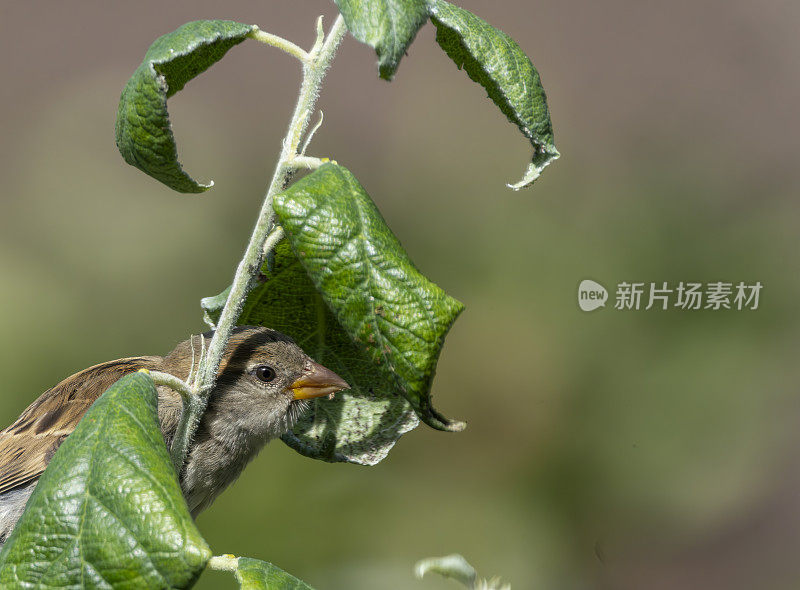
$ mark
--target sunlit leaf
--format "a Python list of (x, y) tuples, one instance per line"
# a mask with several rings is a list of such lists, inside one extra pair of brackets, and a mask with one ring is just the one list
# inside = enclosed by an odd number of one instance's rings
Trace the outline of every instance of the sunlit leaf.
[(121, 378), (97, 400), (55, 454), (34, 491), (21, 518), (0, 553), (0, 588), (188, 588), (203, 570), (211, 554), (190, 516), (160, 430), (157, 417), (157, 393), (151, 379), (143, 373), (134, 373)]
[(238, 561), (238, 566), (235, 572), (236, 578), (240, 585), (241, 590), (314, 590), (309, 585), (274, 565), (270, 563), (252, 558), (240, 557)]

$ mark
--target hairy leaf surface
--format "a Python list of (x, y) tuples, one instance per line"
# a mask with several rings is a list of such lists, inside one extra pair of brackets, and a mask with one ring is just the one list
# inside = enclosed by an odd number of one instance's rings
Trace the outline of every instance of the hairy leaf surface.
[(392, 80), (400, 61), (422, 25), (429, 19), (425, 0), (335, 0), (349, 31), (357, 40), (374, 48), (379, 58), (379, 74), (383, 79)]
[(0, 553), (0, 587), (49, 588), (188, 588), (203, 570), (211, 554), (188, 511), (159, 428), (157, 416), (157, 393), (151, 379), (143, 373), (134, 373), (121, 378), (95, 402), (73, 432), (58, 449), (35, 489), (20, 520)]
[(364, 189), (346, 168), (333, 164), (326, 164), (294, 184), (289, 189), (275, 197), (274, 208), (298, 259), (330, 310), (352, 339), (367, 352), (386, 380), (395, 384), (412, 405), (421, 419), (432, 427), (443, 430), (461, 430), (466, 425), (446, 419), (434, 409), (431, 403), (431, 385), (439, 355), (447, 332), (464, 307), (418, 271)]
[(167, 109), (167, 99), (183, 88), (185, 84), (221, 59), (230, 48), (242, 42), (257, 27), (231, 21), (215, 20), (203, 20), (188, 23), (156, 40), (147, 51), (143, 61), (126, 84), (119, 102), (116, 124), (116, 140), (118, 148), (125, 161), (177, 191), (185, 193), (201, 193), (214, 184), (200, 184), (184, 172), (180, 163)]
[(437, 42), (460, 69), (464, 68), (470, 78), (484, 87), (489, 97), (506, 116), (528, 138), (534, 149), (532, 160), (522, 180), (510, 187), (516, 190), (529, 186), (537, 179), (548, 164), (559, 157), (559, 153), (555, 147), (552, 126), (544, 89), (541, 84), (539, 75), (530, 60), (513, 39), (468, 11), (442, 0), (428, 0), (431, 18), (437, 30)]

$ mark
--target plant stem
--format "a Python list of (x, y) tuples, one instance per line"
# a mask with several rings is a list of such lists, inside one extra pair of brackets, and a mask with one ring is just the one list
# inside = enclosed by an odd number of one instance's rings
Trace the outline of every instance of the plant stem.
[(184, 407), (171, 450), (172, 458), (180, 473), (185, 460), (189, 445), (207, 405), (227, 343), (240, 315), (247, 296), (262, 265), (266, 253), (265, 244), (270, 233), (276, 238), (280, 233), (273, 233), (275, 224), (272, 204), (274, 196), (284, 188), (296, 166), (293, 161), (298, 155), (298, 147), (312, 115), (322, 82), (346, 30), (343, 17), (339, 14), (326, 39), (320, 18), (317, 22), (317, 38), (313, 48), (303, 61), (303, 79), (298, 98), (286, 135), (282, 143), (282, 149), (254, 229), (244, 255), (237, 268), (226, 303), (221, 313), (216, 329), (206, 352), (200, 360), (196, 379), (192, 385), (193, 394)]
[(303, 49), (291, 42), (278, 36), (259, 29), (248, 34), (248, 37), (265, 44), (278, 48), (286, 53), (295, 57), (304, 63), (309, 59), (309, 54)]
[(207, 567), (214, 570), (235, 572), (238, 567), (238, 558), (231, 554), (223, 554), (225, 555), (213, 556), (208, 562)]
[(319, 158), (299, 155), (293, 158), (292, 163), (296, 169), (305, 169), (314, 170), (326, 163), (331, 162), (336, 163), (327, 158)]
[(264, 246), (263, 251), (265, 258), (268, 253), (272, 251), (279, 242), (283, 239), (284, 235), (284, 231), (282, 227), (278, 226), (269, 234), (266, 240)]
[(190, 386), (181, 379), (170, 374), (156, 371), (149, 371), (149, 375), (153, 381), (157, 386), (166, 386), (177, 392), (181, 395), (184, 405), (190, 397), (192, 397), (193, 393)]

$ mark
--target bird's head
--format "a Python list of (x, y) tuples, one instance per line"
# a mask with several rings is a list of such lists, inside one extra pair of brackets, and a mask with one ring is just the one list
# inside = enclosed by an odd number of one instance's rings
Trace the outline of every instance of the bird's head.
[[(243, 326), (235, 329), (229, 341), (219, 369), (217, 383), (210, 399), (207, 414), (211, 413), (231, 426), (253, 434), (258, 438), (279, 436), (289, 428), (308, 406), (307, 400), (336, 393), (350, 387), (340, 376), (311, 359), (291, 338), (277, 331), (257, 326)], [(196, 336), (175, 349), (166, 359), (166, 365), (191, 363), (192, 348), (198, 358), (200, 347), (200, 337)], [(202, 335), (207, 343), (211, 340), (213, 331)]]

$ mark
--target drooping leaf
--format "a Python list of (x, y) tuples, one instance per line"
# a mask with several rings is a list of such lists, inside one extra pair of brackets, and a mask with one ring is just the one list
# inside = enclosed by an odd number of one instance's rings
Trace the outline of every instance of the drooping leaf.
[[(333, 400), (318, 397), (292, 430), (281, 438), (286, 444), (306, 456), (332, 462), (338, 461), (369, 465), (377, 464), (384, 458), (400, 436), (416, 427), (418, 420), (410, 405), (399, 393), (392, 380), (387, 380), (366, 352), (353, 342), (334, 317), (295, 257), (286, 241), (277, 245), (273, 261), (262, 269), (267, 279), (251, 291), (239, 320), (241, 324), (262, 325), (276, 329), (290, 336), (314, 359), (343, 377), (353, 389), (337, 394)], [(226, 298), (204, 298), (203, 307), (213, 319), (218, 318)]]
[(257, 27), (231, 21), (215, 20), (203, 20), (184, 24), (176, 30), (157, 39), (149, 48), (143, 61), (126, 84), (119, 102), (116, 124), (116, 140), (118, 148), (125, 161), (177, 191), (185, 193), (201, 193), (214, 184), (200, 184), (184, 172), (180, 163), (167, 109), (167, 99), (183, 88), (185, 84), (221, 59), (230, 48), (242, 42)]
[(335, 0), (349, 31), (357, 40), (374, 48), (379, 58), (379, 75), (388, 81), (393, 78), (400, 61), (422, 25), (428, 21), (427, 7), (425, 0)]
[(545, 167), (560, 155), (555, 147), (551, 120), (544, 90), (541, 84), (539, 75), (529, 59), (513, 39), (470, 12), (443, 0), (428, 0), (431, 19), (437, 30), (436, 38), (438, 43), (459, 68), (464, 68), (470, 78), (484, 87), (489, 97), (507, 117), (529, 139), (534, 151), (532, 160), (522, 180), (509, 187), (516, 190), (529, 186), (538, 178)]
[(246, 557), (239, 557), (235, 576), (242, 590), (314, 590), (309, 585), (274, 565), (268, 562)]
[(0, 553), (0, 588), (48, 588), (188, 588), (203, 570), (211, 554), (189, 514), (158, 425), (156, 390), (150, 378), (141, 372), (121, 378), (97, 400), (55, 454), (34, 491), (21, 518)]
[(455, 431), (464, 429), (464, 423), (451, 421), (439, 414), (431, 405), (431, 385), (439, 355), (447, 332), (464, 307), (418, 271), (364, 189), (345, 167), (327, 163), (275, 197), (274, 208), (298, 259), (335, 318), (355, 342), (364, 348), (386, 379), (394, 382), (424, 422), (437, 429)]

